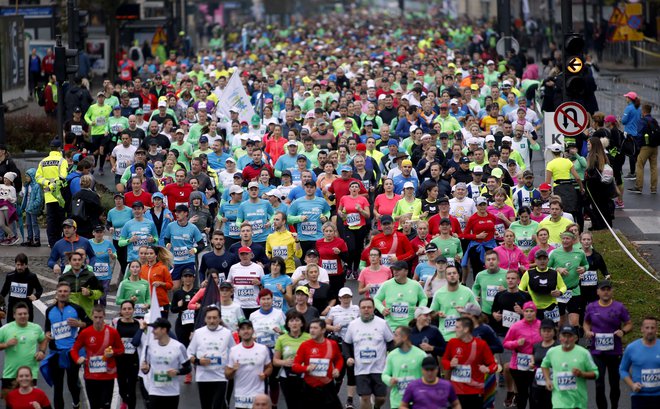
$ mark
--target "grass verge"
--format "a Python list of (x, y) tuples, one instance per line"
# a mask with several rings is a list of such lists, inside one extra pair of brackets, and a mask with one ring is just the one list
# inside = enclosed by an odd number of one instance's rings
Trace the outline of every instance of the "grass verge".
[[(609, 231), (603, 232), (594, 232), (593, 236), (595, 249), (603, 255), (614, 284), (614, 298), (623, 303), (628, 309), (634, 324), (633, 331), (624, 337), (624, 343), (627, 344), (640, 337), (640, 329), (643, 318), (649, 315), (660, 317), (660, 284), (645, 273), (635, 264), (621, 248)], [(626, 237), (618, 232), (618, 237), (643, 266), (653, 273), (654, 269), (640, 256), (635, 247)]]

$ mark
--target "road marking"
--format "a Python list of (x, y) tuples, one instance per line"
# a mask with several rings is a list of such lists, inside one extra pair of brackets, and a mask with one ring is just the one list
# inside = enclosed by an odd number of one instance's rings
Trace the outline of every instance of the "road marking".
[(660, 243), (660, 241), (634, 241), (632, 242), (638, 245), (659, 245)]
[(625, 212), (652, 212), (656, 210), (652, 209), (639, 209), (626, 208), (622, 209), (618, 209)]
[(656, 234), (660, 233), (660, 218), (653, 216), (638, 216), (634, 217), (630, 217), (630, 219), (639, 229), (642, 233), (647, 234)]

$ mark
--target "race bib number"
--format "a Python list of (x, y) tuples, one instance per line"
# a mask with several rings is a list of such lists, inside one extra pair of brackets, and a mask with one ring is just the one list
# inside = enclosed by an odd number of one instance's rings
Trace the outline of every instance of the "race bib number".
[(513, 311), (505, 310), (503, 310), (502, 315), (502, 325), (507, 328), (510, 328), (513, 324), (517, 322), (521, 319), (519, 314)]
[(95, 276), (98, 278), (104, 279), (108, 276), (109, 272), (109, 264), (107, 263), (97, 262), (94, 266), (93, 268)]
[(614, 349), (614, 333), (595, 333), (595, 349), (598, 351), (610, 351)]
[(373, 362), (376, 358), (377, 357), (377, 353), (375, 349), (365, 349), (360, 351), (359, 356), (360, 360), (364, 363), (369, 363)]
[(361, 215), (358, 213), (348, 213), (346, 217), (346, 222), (348, 226), (357, 226), (360, 224), (361, 220)]
[(457, 317), (449, 316), (450, 317), (446, 317), (444, 323), (444, 327), (445, 331), (450, 332), (454, 332), (455, 330)]
[(303, 222), (301, 223), (300, 224), (300, 232), (302, 235), (313, 236), (317, 234), (318, 230), (318, 223), (314, 222)]
[(322, 260), (322, 269), (323, 267), (327, 271), (329, 275), (336, 275), (338, 272), (338, 264), (337, 260)]
[(138, 146), (139, 148), (140, 142), (139, 138), (132, 138), (131, 141), (131, 145), (137, 148)]
[(240, 288), (237, 289), (237, 293), (239, 300), (244, 301), (253, 301), (255, 298), (255, 293), (254, 288), (255, 287), (251, 286), (250, 287), (246, 287)]
[(522, 240), (518, 240), (518, 246), (523, 252), (527, 252), (529, 250), (534, 247), (535, 244), (533, 240), (529, 239), (520, 239)]
[(381, 255), (381, 264), (384, 266), (391, 266), (392, 262), (389, 260), (391, 260), (390, 256), (392, 255), (388, 254), (384, 254), (386, 255)]
[[(535, 371), (535, 380), (537, 385), (540, 386), (546, 386), (545, 378), (543, 374), (543, 372), (541, 368), (537, 368)], [(552, 379), (552, 369), (550, 369), (550, 376)]]
[(447, 258), (447, 265), (449, 266), (453, 266), (451, 267), (455, 266), (455, 259), (453, 258)]
[(125, 352), (123, 353), (128, 354), (135, 354), (136, 350), (135, 346), (131, 343), (132, 339), (127, 337), (123, 338), (121, 338), (124, 346)]
[(68, 325), (66, 321), (60, 321), (62, 322), (51, 323), (51, 334), (54, 339), (58, 340), (71, 337), (72, 335), (72, 328)]
[(107, 372), (107, 363), (103, 356), (91, 356), (88, 361), (88, 369), (90, 373), (102, 373)]
[(111, 126), (111, 132), (114, 134), (118, 134), (123, 128), (121, 124), (115, 124)]
[(131, 98), (129, 99), (130, 107), (136, 109), (139, 107), (140, 99), (138, 98)]
[(122, 228), (118, 227), (115, 227), (112, 235), (112, 239), (117, 241), (120, 239)]
[(189, 253), (189, 249), (186, 247), (174, 247), (172, 252), (175, 260), (179, 261), (187, 259), (190, 255)]
[(471, 369), (472, 369), (470, 365), (458, 365), (452, 370), (451, 377), (451, 381), (459, 383), (467, 383), (471, 382)]
[(327, 376), (330, 364), (330, 360), (325, 358), (310, 358), (309, 364), (315, 365), (314, 369), (310, 373), (311, 376), (321, 377), (325, 377)]
[(254, 235), (262, 234), (263, 232), (264, 223), (262, 222), (251, 222), (253, 232), (253, 236)]
[(492, 285), (488, 285), (486, 289), (486, 301), (491, 302), (495, 301), (494, 300), (495, 295), (499, 292), (499, 286)]
[(276, 339), (275, 340), (275, 335), (271, 333), (266, 335), (257, 336), (257, 343), (264, 345), (270, 348), (274, 347)]
[(586, 271), (580, 278), (582, 287), (583, 286), (595, 286), (597, 283), (597, 272), (595, 271)]
[(156, 383), (168, 383), (172, 381), (172, 377), (166, 372), (155, 372), (153, 376), (153, 381)]
[(142, 108), (144, 116), (150, 113), (151, 111), (151, 105), (149, 104), (143, 104)]
[(405, 318), (409, 316), (409, 305), (406, 303), (393, 303), (390, 310), (391, 314), (393, 318)]
[(28, 284), (26, 283), (21, 283), (11, 282), (10, 289), (10, 297), (15, 298), (19, 298), (23, 299), (27, 298)]
[(285, 246), (279, 246), (273, 248), (273, 257), (280, 257), (286, 260), (288, 257), (288, 248)]
[(555, 375), (557, 386), (560, 391), (577, 390), (577, 379), (575, 375), (571, 372), (557, 372)]
[(553, 322), (558, 323), (560, 318), (559, 310), (557, 306), (553, 309), (548, 311), (544, 311), (544, 318), (547, 318), (552, 320)]
[(641, 383), (643, 388), (656, 388), (660, 387), (660, 368), (652, 368), (648, 369), (641, 369)]
[(378, 284), (370, 284), (370, 286), (369, 293), (370, 297), (375, 297), (380, 287), (380, 285)]
[(234, 400), (236, 409), (237, 408), (252, 408), (253, 404), (253, 397), (247, 396), (236, 396), (235, 394)]
[(148, 310), (141, 305), (140, 304), (136, 304), (133, 316), (136, 317), (144, 317), (147, 311)]
[(420, 255), (418, 258), (418, 264), (427, 263), (428, 261), (428, 256), (424, 255)]
[(495, 227), (495, 238), (500, 239), (504, 237), (504, 233), (506, 229), (504, 224), (496, 224)]
[(82, 134), (83, 128), (81, 125), (71, 125), (70, 130), (73, 133), (78, 136), (79, 136)]
[(229, 235), (234, 236), (238, 236), (240, 233), (240, 227), (234, 222), (228, 222), (229, 234)]
[(398, 379), (397, 384), (397, 388), (400, 393), (406, 392), (405, 391), (408, 385), (409, 384), (415, 379), (411, 377), (405, 377), (402, 379)]
[(282, 309), (284, 300), (282, 296), (277, 296), (276, 294), (273, 298), (273, 307), (278, 309)]
[(182, 325), (186, 325), (195, 323), (194, 322), (195, 316), (195, 311), (193, 310), (187, 309), (182, 313), (181, 317), (181, 321)]
[(106, 123), (106, 118), (102, 116), (98, 117), (97, 117), (95, 121), (97, 127), (98, 126), (104, 126)]
[(558, 297), (557, 298), (557, 302), (562, 303), (568, 303), (568, 302), (572, 297), (572, 292), (571, 290), (567, 290), (562, 296)]
[(518, 353), (516, 359), (517, 369), (521, 371), (528, 371), (531, 369), (532, 359), (532, 355), (528, 354), (526, 354)]

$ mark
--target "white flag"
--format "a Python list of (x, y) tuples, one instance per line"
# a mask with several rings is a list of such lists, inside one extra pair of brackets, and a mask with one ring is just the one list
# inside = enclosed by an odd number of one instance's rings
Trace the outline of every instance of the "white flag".
[[(154, 322), (159, 318), (161, 318), (161, 314), (157, 296), (156, 287), (152, 287), (151, 298), (151, 303), (149, 312), (145, 315), (144, 320), (149, 324)], [(147, 327), (147, 332), (142, 334), (140, 348), (138, 352), (139, 361), (140, 367), (143, 361), (147, 360), (148, 347), (150, 343), (154, 342), (152, 331), (153, 331), (152, 327)], [(149, 377), (140, 370), (139, 370), (138, 374), (144, 381), (145, 388), (149, 391), (150, 385)]]
[(226, 118), (230, 117), (229, 109), (233, 107), (237, 108), (239, 111), (239, 120), (250, 123), (251, 119), (255, 114), (254, 109), (240, 79), (239, 71), (237, 68), (232, 75), (218, 100), (218, 104), (217, 108)]

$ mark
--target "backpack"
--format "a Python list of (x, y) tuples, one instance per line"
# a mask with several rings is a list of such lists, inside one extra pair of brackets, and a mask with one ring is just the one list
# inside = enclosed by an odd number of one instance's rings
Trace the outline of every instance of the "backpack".
[(650, 119), (652, 120), (647, 120), (646, 132), (644, 135), (644, 145), (651, 147), (656, 147), (660, 146), (660, 127), (658, 123), (655, 119)]
[(621, 143), (620, 152), (627, 156), (634, 156), (637, 152), (637, 145), (636, 145), (632, 135), (624, 133)]
[(70, 185), (76, 178), (80, 178), (80, 175), (78, 175), (67, 181), (62, 185), (61, 192), (61, 194), (64, 200), (65, 205), (64, 207), (66, 211), (71, 211), (72, 209), (72, 198), (73, 194), (72, 194)]
[(610, 165), (606, 163), (603, 168), (602, 172), (599, 172), (601, 180), (601, 183), (606, 184), (611, 184), (614, 180), (613, 169)]
[(79, 220), (83, 221), (86, 220), (85, 202), (80, 198), (73, 200), (71, 206), (71, 217), (75, 219), (75, 220)]
[(35, 99), (36, 99), (39, 106), (45, 106), (45, 85), (42, 84), (35, 87), (34, 90)]

